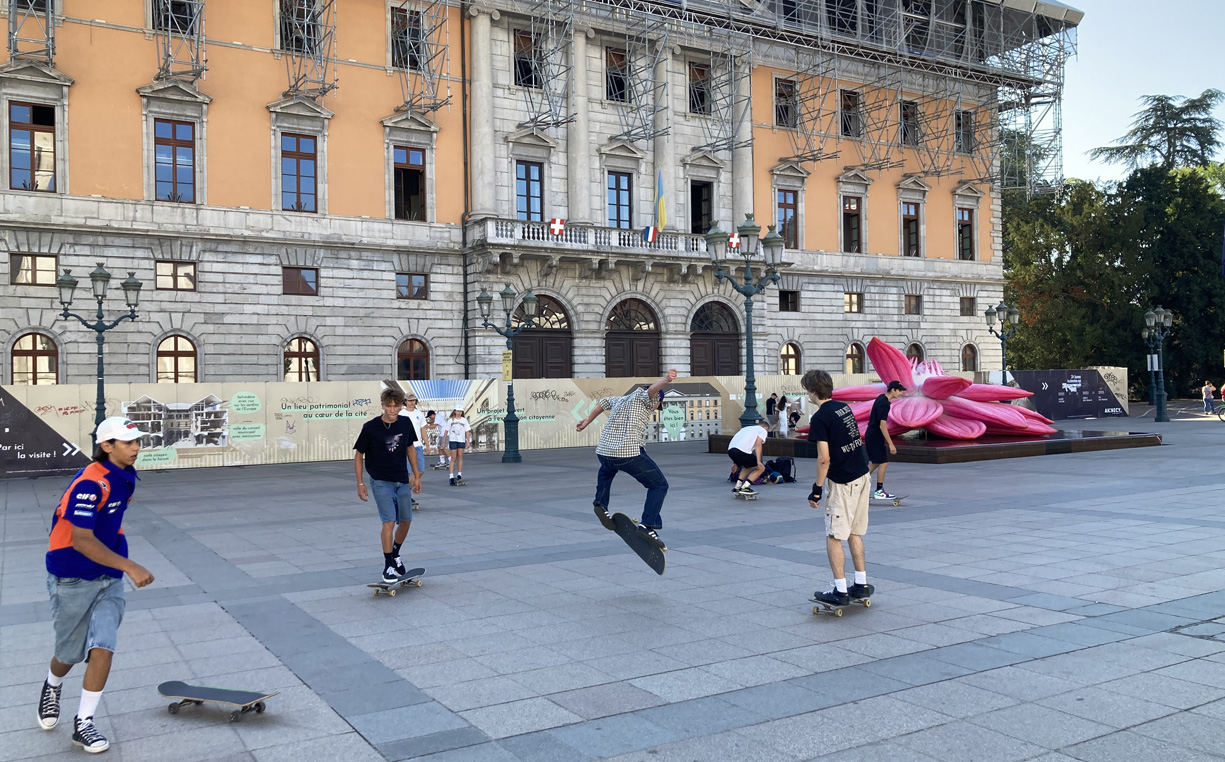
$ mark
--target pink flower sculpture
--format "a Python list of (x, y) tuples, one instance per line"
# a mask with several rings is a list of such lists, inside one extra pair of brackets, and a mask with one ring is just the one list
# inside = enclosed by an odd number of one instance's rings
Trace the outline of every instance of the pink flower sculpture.
[(1000, 402), (1032, 396), (1032, 392), (1008, 386), (976, 384), (967, 379), (947, 375), (936, 361), (919, 362), (908, 358), (898, 349), (874, 337), (866, 349), (873, 366), (882, 379), (882, 383), (836, 389), (833, 394), (834, 399), (849, 402), (863, 434), (869, 422), (873, 401), (884, 392), (888, 383), (897, 380), (908, 390), (892, 404), (887, 424), (891, 437), (916, 428), (950, 439), (973, 440), (987, 433), (1020, 436), (1040, 436), (1055, 433), (1056, 429), (1049, 426), (1053, 421), (1029, 409)]

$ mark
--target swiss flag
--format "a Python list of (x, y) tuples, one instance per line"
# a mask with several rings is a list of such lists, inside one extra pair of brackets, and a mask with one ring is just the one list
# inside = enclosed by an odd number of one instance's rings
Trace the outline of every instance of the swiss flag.
[(559, 236), (563, 234), (565, 229), (565, 220), (558, 218), (551, 218), (549, 225), (549, 233), (555, 236)]
[(734, 232), (730, 234), (728, 241), (728, 248), (734, 249), (738, 249), (740, 246), (740, 238), (738, 232)]

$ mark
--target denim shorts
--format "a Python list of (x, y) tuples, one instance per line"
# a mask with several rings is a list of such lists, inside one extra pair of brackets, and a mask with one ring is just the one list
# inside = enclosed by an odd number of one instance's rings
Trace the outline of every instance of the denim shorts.
[(415, 454), (419, 472), (425, 470), (425, 461), (424, 446), (414, 446)]
[(462, 440), (460, 441), (451, 441), (448, 443), (449, 449), (454, 450), (461, 450), (465, 449), (466, 445), (466, 440)]
[(412, 513), (412, 484), (378, 480), (371, 479), (370, 492), (374, 498), (380, 518), (384, 523), (391, 522), (407, 523), (411, 521)]
[(89, 650), (99, 648), (114, 652), (117, 645), (117, 632), (127, 607), (122, 578), (104, 576), (94, 580), (75, 578), (63, 578), (48, 574), (47, 585), (50, 599), (55, 639), (54, 655), (59, 662), (65, 664), (76, 664), (85, 660)]

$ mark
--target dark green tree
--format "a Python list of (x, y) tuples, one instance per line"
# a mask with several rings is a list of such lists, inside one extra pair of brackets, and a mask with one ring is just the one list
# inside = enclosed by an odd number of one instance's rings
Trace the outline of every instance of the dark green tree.
[(1151, 95), (1143, 97), (1144, 108), (1134, 115), (1132, 129), (1113, 145), (1093, 149), (1088, 153), (1092, 158), (1124, 165), (1133, 170), (1156, 164), (1167, 171), (1182, 167), (1202, 167), (1210, 165), (1221, 144), (1219, 134), (1222, 126), (1221, 121), (1213, 116), (1213, 111), (1225, 96), (1220, 90), (1208, 89), (1195, 99), (1181, 96)]

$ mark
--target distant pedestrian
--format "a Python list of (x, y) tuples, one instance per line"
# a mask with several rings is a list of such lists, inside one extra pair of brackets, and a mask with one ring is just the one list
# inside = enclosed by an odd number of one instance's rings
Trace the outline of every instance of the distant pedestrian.
[[(1215, 412), (1214, 401), (1214, 392), (1216, 388), (1212, 385), (1210, 381), (1205, 381), (1202, 391), (1204, 407), (1204, 413), (1210, 415)], [(1223, 401), (1225, 401), (1225, 395), (1223, 395)]]
[(788, 415), (788, 409), (789, 403), (787, 397), (784, 395), (779, 398), (776, 409), (776, 413), (779, 435), (785, 439), (788, 435), (789, 422)]
[(763, 474), (765, 469), (762, 459), (762, 449), (764, 441), (768, 434), (764, 426), (759, 423), (743, 427), (730, 440), (727, 452), (733, 463), (736, 475), (736, 485), (733, 490), (734, 494), (753, 495), (759, 494), (751, 488), (755, 480)]
[(46, 563), (55, 651), (39, 698), (38, 721), (43, 730), (53, 730), (58, 723), (63, 679), (75, 664), (87, 661), (79, 707), (73, 723), (72, 741), (91, 754), (107, 751), (109, 741), (98, 731), (93, 719), (111, 669), (119, 627), (125, 612), (124, 573), (138, 589), (151, 583), (155, 578), (146, 568), (128, 559), (128, 542), (121, 525), (138, 479), (134, 465), (140, 449), (142, 433), (135, 423), (123, 417), (111, 417), (98, 424), (93, 462), (76, 473), (53, 514)]
[[(398, 415), (406, 400), (401, 389), (389, 388), (383, 390), (380, 399), (383, 414), (365, 423), (354, 445), (354, 464), (359, 499), (366, 503), (369, 494), (373, 494), (382, 524), (380, 536), (383, 557), (383, 582), (390, 584), (396, 582), (406, 571), (399, 553), (410, 529), (412, 518), (412, 494), (421, 490), (421, 477), (416, 458), (407, 457), (415, 442), (415, 427), (409, 419)], [(370, 479), (369, 492), (363, 480), (363, 469)]]
[(436, 423), (436, 411), (430, 409), (426, 414), (427, 426), (434, 426), (438, 431), (438, 453), (439, 461), (437, 467), (446, 467), (448, 462), (446, 454), (445, 425), (441, 426)]
[(777, 393), (773, 393), (766, 401), (766, 412), (767, 430), (771, 432), (776, 430), (778, 422), (778, 404)]
[(471, 446), (471, 428), (462, 408), (456, 406), (448, 417), (446, 436), (450, 458), (449, 479), (450, 486), (456, 486), (464, 483), (462, 472), (464, 450)]
[(888, 431), (888, 418), (892, 401), (900, 397), (906, 391), (906, 387), (897, 380), (889, 382), (885, 393), (878, 396), (873, 405), (869, 422), (864, 437), (870, 468), (869, 474), (876, 472), (876, 488), (872, 498), (894, 500), (896, 496), (885, 491), (885, 475), (891, 455), (896, 455), (896, 448)]
[[(403, 417), (408, 418), (413, 424), (416, 437), (415, 445), (409, 456), (416, 459), (417, 470), (423, 474), (425, 467), (425, 458), (424, 449), (425, 445), (424, 428), (427, 424), (427, 416), (417, 409), (418, 397), (411, 391), (406, 395), (405, 404), (405, 409), (399, 414)], [(419, 508), (418, 501), (414, 498), (411, 503), (414, 510)]]

